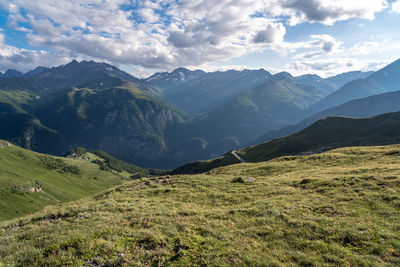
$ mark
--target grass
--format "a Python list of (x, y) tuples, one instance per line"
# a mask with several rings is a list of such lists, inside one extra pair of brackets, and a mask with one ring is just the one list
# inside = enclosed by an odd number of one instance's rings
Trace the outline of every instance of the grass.
[(395, 266), (400, 264), (400, 144), (382, 147), (350, 147), (308, 156), (287, 156), (260, 163), (239, 164), (215, 169), (205, 174), (166, 176), (131, 181), (94, 196), (70, 203), (47, 207), (32, 215), (0, 223), (0, 265), (23, 266), (33, 265), (42, 266), (90, 265), (95, 266), (157, 266), (161, 265), (190, 266), (206, 265), (217, 266), (244, 265), (257, 266)]
[(34, 101), (40, 98), (40, 97), (31, 92), (22, 90), (18, 90), (10, 91), (0, 90), (0, 102), (7, 103), (12, 105), (18, 109), (18, 111), (22, 111), (20, 107), (20, 105), (27, 105), (33, 101)]
[[(400, 112), (393, 112), (372, 117), (359, 119), (340, 117), (329, 117), (320, 120), (303, 130), (295, 134), (275, 139), (271, 141), (262, 143), (244, 148), (236, 151), (238, 155), (248, 162), (263, 162), (278, 157), (290, 155), (308, 154), (325, 151), (335, 148), (354, 146), (372, 146), (394, 144), (400, 143)], [(175, 169), (172, 173), (181, 174), (203, 173), (218, 167), (230, 165), (237, 163), (237, 161), (229, 152), (217, 158), (206, 161), (191, 162)]]
[(119, 174), (100, 170), (99, 166), (86, 160), (80, 159), (64, 158), (49, 156), (23, 149), (13, 145), (6, 147), (0, 148), (0, 220), (5, 220), (24, 215), (37, 211), (48, 205), (52, 205), (85, 197), (122, 183), (122, 180)]

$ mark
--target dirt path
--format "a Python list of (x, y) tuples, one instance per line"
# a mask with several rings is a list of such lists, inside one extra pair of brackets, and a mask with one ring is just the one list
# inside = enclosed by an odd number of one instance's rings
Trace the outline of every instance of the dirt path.
[(234, 149), (231, 153), (242, 163), (247, 163), (244, 159), (237, 154), (235, 150)]

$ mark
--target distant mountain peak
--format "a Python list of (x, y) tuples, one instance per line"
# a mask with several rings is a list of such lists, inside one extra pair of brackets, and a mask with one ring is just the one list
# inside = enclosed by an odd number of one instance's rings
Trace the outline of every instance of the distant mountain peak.
[(37, 68), (36, 66), (36, 68), (25, 73), (24, 72), (24, 77), (27, 77), (28, 78), (38, 74), (48, 69), (47, 67), (38, 66)]
[(290, 73), (286, 72), (280, 72), (276, 74), (271, 77), (272, 79), (277, 80), (289, 80), (294, 81), (295, 79)]
[(1, 76), (6, 77), (14, 77), (23, 76), (23, 73), (18, 71), (14, 69), (9, 69)]
[(180, 68), (177, 68), (170, 73), (186, 72), (192, 72), (192, 71), (188, 69), (183, 67), (178, 67)]
[(73, 59), (72, 61), (67, 64), (68, 65), (73, 65), (80, 64), (77, 60)]

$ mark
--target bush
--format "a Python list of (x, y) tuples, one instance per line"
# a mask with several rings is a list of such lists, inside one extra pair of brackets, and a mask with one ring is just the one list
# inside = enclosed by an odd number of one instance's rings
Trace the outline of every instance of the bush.
[(85, 148), (79, 147), (77, 148), (75, 148), (68, 151), (64, 156), (65, 157), (80, 157), (87, 153), (87, 150)]
[(234, 181), (231, 182), (238, 183), (246, 183), (246, 180), (242, 177), (238, 177), (232, 180)]
[(60, 172), (69, 173), (77, 175), (81, 175), (81, 171), (79, 167), (75, 166), (65, 166), (67, 167), (63, 167), (60, 171)]
[(93, 160), (92, 163), (97, 164), (101, 170), (107, 171), (111, 171), (111, 168), (104, 162), (100, 160), (96, 159), (97, 160)]
[(63, 160), (56, 158), (55, 158), (48, 156), (40, 156), (39, 158), (41, 162), (41, 163), (46, 169), (50, 169), (50, 170), (63, 168), (67, 166), (67, 165)]
[(41, 163), (46, 169), (53, 170), (57, 170), (62, 173), (69, 173), (79, 175), (81, 174), (81, 170), (76, 166), (68, 165), (61, 159), (55, 158), (48, 156), (40, 156), (39, 158), (41, 162)]
[(103, 161), (99, 160), (93, 160), (92, 163), (99, 165), (100, 169), (106, 171), (114, 170), (118, 172), (122, 172), (125, 171), (131, 174), (131, 179), (135, 179), (151, 175), (153, 176), (158, 175), (163, 175), (168, 174), (168, 171), (153, 169), (146, 169), (115, 158), (103, 151), (95, 151), (91, 152), (103, 159)]

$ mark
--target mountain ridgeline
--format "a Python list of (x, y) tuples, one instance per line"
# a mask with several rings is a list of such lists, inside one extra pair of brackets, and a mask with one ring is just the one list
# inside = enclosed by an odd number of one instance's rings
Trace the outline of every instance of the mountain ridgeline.
[(263, 69), (257, 70), (249, 70), (237, 71), (233, 70), (222, 72), (213, 72), (207, 73), (200, 70), (191, 71), (184, 68), (179, 68), (170, 73), (156, 73), (145, 80), (149, 82), (160, 88), (161, 88), (160, 95), (163, 99), (171, 103), (179, 108), (189, 114), (200, 114), (205, 113), (227, 103), (230, 99), (255, 87), (264, 84), (271, 74)]
[(400, 59), (371, 74), (366, 79), (357, 79), (347, 83), (340, 88), (329, 95), (308, 110), (308, 114), (311, 115), (322, 110), (342, 104), (351, 100), (357, 99), (373, 95), (400, 90)]
[[(68, 64), (50, 68), (39, 67), (34, 70), (24, 74), (9, 71), (7, 77), (0, 78), (0, 121), (2, 126), (0, 137), (27, 148), (42, 152), (61, 155), (73, 147), (84, 147), (90, 150), (103, 150), (118, 158), (139, 164), (145, 167), (169, 168), (193, 160), (209, 158), (241, 145), (278, 125), (284, 125), (291, 110), (296, 111), (304, 108), (320, 99), (324, 93), (313, 94), (317, 89), (297, 84), (294, 80), (286, 81), (284, 76), (279, 82), (276, 75), (273, 82), (266, 79), (272, 76), (264, 70), (250, 71), (233, 71), (209, 73), (179, 69), (161, 79), (166, 74), (160, 74), (144, 80), (138, 79), (108, 64), (89, 61), (73, 61)], [(199, 111), (204, 114), (198, 117), (185, 115), (188, 111), (171, 99), (186, 101), (193, 108), (197, 102), (201, 107)], [(280, 114), (284, 109), (288, 109), (285, 114), (274, 119), (275, 114)], [(264, 128), (264, 120), (271, 121), (270, 126)], [(208, 107), (206, 99), (214, 99)], [(214, 129), (216, 124), (224, 127), (218, 129)], [(275, 99), (271, 103), (269, 99), (271, 95)], [(193, 90), (199, 93), (192, 97)], [(278, 100), (281, 106), (275, 105)], [(228, 114), (236, 114), (232, 118)]]
[[(139, 79), (109, 64), (90, 61), (74, 62), (51, 68), (39, 67), (26, 73), (10, 70), (0, 75), (0, 137), (28, 149), (60, 156), (75, 147), (83, 147), (91, 151), (102, 150), (119, 159), (150, 168), (174, 168), (190, 161), (205, 160), (248, 145), (266, 141), (296, 132), (327, 116), (346, 116), (365, 117), (398, 110), (394, 95), (384, 96), (343, 104), (349, 100), (380, 93), (396, 91), (400, 71), (399, 60), (376, 72), (350, 72), (327, 78), (322, 78), (316, 75), (306, 75), (295, 77), (285, 72), (272, 75), (263, 69), (253, 70), (208, 72), (179, 68), (171, 72), (157, 73), (145, 79)], [(384, 104), (393, 97), (391, 104)], [(367, 111), (367, 106), (376, 107)]]
[(174, 108), (155, 97), (155, 88), (140, 80), (108, 64), (82, 61), (83, 62), (72, 61), (71, 63), (58, 67), (45, 69), (30, 77), (22, 77), (2, 78), (0, 95), (1, 109), (0, 117), (2, 126), (1, 137), (29, 149), (61, 155), (71, 148), (78, 147), (84, 147), (91, 150), (104, 150), (122, 159), (139, 162), (143, 166), (153, 166), (165, 157), (168, 143), (167, 132), (184, 122), (184, 116)]
[[(320, 120), (298, 133), (241, 149), (234, 152), (247, 162), (260, 162), (269, 160), (280, 156), (304, 154), (316, 153), (336, 148), (350, 146), (365, 146), (395, 144), (400, 142), (400, 112), (394, 112), (368, 118), (361, 119), (357, 119), (341, 117), (328, 117)], [(239, 159), (235, 157), (229, 152), (220, 157), (211, 160), (194, 162), (182, 166), (174, 170), (173, 173), (177, 174), (186, 173), (184, 174), (201, 173), (206, 172), (218, 167), (240, 163)]]
[(295, 133), (304, 129), (320, 119), (331, 116), (338, 116), (356, 118), (364, 118), (374, 116), (385, 113), (400, 111), (400, 90), (395, 92), (390, 92), (349, 101), (341, 105), (324, 110), (313, 115), (305, 119), (298, 123), (289, 125), (279, 129), (270, 131), (258, 138), (252, 141), (251, 145), (264, 142)]
[[(287, 73), (279, 73), (272, 76), (264, 83), (234, 97), (228, 103), (217, 108), (192, 122), (196, 132), (212, 140), (217, 140), (228, 136), (239, 139), (241, 144), (247, 141), (255, 138), (265, 131), (274, 129), (296, 121), (301, 118), (296, 116), (307, 108), (325, 96), (324, 92), (314, 87), (303, 84), (297, 83), (294, 77)], [(207, 129), (213, 129), (211, 132)]]

